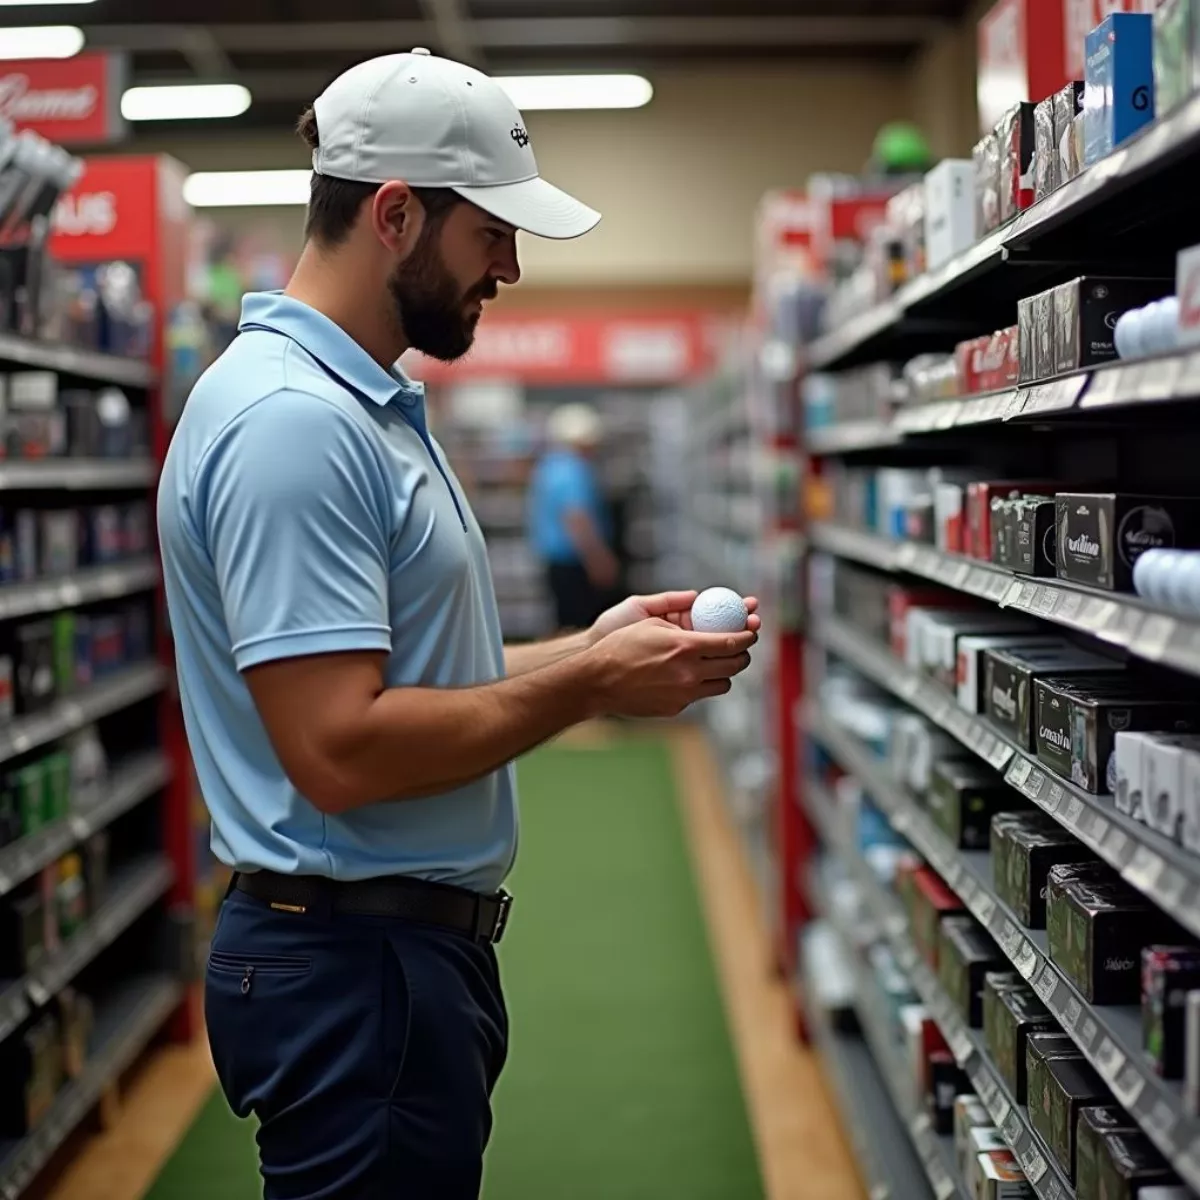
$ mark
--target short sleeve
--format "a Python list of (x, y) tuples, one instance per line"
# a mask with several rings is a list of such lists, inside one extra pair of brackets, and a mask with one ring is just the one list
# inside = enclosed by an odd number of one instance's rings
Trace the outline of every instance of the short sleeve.
[(586, 470), (582, 465), (569, 461), (561, 461), (555, 465), (550, 477), (548, 490), (555, 510), (560, 514), (568, 510), (580, 508), (590, 510), (592, 506), (590, 490)]
[(200, 463), (193, 489), (200, 507), (198, 523), (214, 566), (237, 669), (241, 670), (270, 661), (303, 655), (360, 650), (389, 650), (387, 492), (385, 480), (368, 433), (330, 402), (301, 393), (281, 392), (261, 400), (225, 429)]

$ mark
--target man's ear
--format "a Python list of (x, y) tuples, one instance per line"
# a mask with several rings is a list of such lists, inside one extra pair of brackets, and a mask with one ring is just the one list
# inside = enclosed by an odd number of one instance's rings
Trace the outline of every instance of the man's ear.
[(424, 209), (407, 184), (399, 181), (392, 181), (383, 184), (378, 188), (370, 203), (370, 220), (375, 235), (385, 246), (402, 258), (407, 257), (418, 241), (425, 218)]

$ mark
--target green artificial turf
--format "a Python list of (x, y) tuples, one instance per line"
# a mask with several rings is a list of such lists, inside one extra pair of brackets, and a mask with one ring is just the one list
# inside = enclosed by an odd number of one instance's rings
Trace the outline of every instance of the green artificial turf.
[[(549, 747), (529, 757), (521, 766), (522, 830), (519, 863), (510, 885), (518, 898), (500, 955), (513, 1026), (509, 1062), (496, 1096), (496, 1124), (487, 1162), (483, 1200), (760, 1200), (762, 1193), (756, 1158), (676, 804), (668, 750), (653, 739), (629, 739), (592, 749)], [(251, 1126), (231, 1118), (217, 1093), (187, 1135), (150, 1194), (150, 1200), (251, 1200), (259, 1195)]]

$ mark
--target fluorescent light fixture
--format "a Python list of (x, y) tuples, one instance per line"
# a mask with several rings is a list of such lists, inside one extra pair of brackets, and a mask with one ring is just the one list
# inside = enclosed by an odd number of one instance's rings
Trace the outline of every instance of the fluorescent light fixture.
[(209, 84), (205, 85), (144, 86), (130, 88), (123, 93), (121, 100), (121, 111), (124, 118), (130, 121), (141, 121), (232, 118), (245, 112), (251, 101), (251, 94), (245, 87), (235, 84)]
[(64, 59), (76, 55), (84, 47), (85, 37), (81, 28), (70, 26), (30, 26), (0, 28), (0, 60), (43, 59)]
[(307, 205), (309, 198), (312, 173), (309, 169), (282, 169), (274, 170), (197, 172), (187, 177), (184, 184), (184, 199), (194, 207), (226, 207)]
[(494, 79), (506, 92), (520, 110), (614, 109), (643, 107), (653, 97), (653, 87), (647, 79), (638, 75), (620, 74), (559, 75), (548, 74), (525, 76), (499, 76)]

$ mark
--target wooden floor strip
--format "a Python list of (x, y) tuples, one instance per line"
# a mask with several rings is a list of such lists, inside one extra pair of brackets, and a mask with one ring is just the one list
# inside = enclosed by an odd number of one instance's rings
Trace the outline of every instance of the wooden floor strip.
[(864, 1194), (814, 1053), (800, 1045), (795, 1036), (794, 1008), (786, 985), (774, 975), (770, 932), (765, 928), (754, 884), (722, 797), (717, 766), (701, 730), (681, 726), (673, 735), (674, 758), (680, 798), (737, 1056), (751, 1123), (756, 1138), (767, 1200), (862, 1200)]

